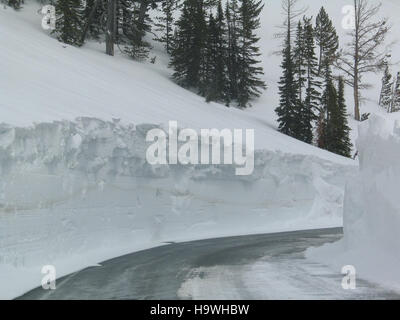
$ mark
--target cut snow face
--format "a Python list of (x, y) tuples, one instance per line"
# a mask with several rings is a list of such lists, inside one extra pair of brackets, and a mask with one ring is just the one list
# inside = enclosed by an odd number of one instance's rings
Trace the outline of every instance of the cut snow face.
[(178, 164), (187, 165), (189, 164), (196, 165), (200, 164), (205, 165), (211, 164), (216, 165), (222, 164), (229, 165), (236, 165), (235, 174), (243, 176), (250, 175), (254, 172), (254, 130), (248, 129), (245, 132), (245, 138), (243, 138), (243, 129), (224, 129), (220, 130), (214, 129), (201, 129), (199, 134), (196, 130), (188, 128), (179, 129), (177, 121), (170, 121), (168, 129), (168, 140), (166, 131), (160, 128), (155, 128), (147, 132), (145, 141), (153, 143), (146, 149), (146, 159), (149, 164), (154, 165)]
[(337, 164), (312, 156), (287, 154), (265, 150), (255, 151), (255, 166), (253, 174), (248, 176), (236, 176), (234, 165), (150, 165), (146, 160), (146, 150), (149, 144), (145, 139), (147, 132), (158, 127), (154, 125), (124, 126), (117, 121), (108, 122), (92, 118), (81, 118), (74, 122), (66, 121), (39, 124), (29, 128), (17, 128), (4, 125), (0, 127), (0, 243), (0, 298), (10, 298), (39, 285), (42, 275), (40, 271), (43, 265), (55, 265), (60, 276), (120, 255), (166, 242), (256, 233), (340, 226), (344, 183), (355, 167)]
[(339, 270), (346, 265), (351, 265), (355, 267), (356, 275), (373, 281), (378, 284), (400, 289), (400, 207), (398, 189), (400, 175), (400, 121), (388, 121), (381, 117), (375, 116), (360, 126), (357, 144), (360, 160), (360, 169), (358, 175), (353, 179), (349, 180), (345, 193), (344, 210), (344, 238), (341, 242), (318, 249), (310, 249), (309, 254), (310, 258), (329, 263)]

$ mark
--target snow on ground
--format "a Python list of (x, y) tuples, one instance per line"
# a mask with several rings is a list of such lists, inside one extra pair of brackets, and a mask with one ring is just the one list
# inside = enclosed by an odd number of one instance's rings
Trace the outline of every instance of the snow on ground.
[[(331, 155), (283, 136), (276, 132), (276, 116), (274, 110), (278, 104), (277, 83), (281, 74), (280, 64), (282, 58), (273, 54), (281, 44), (281, 40), (274, 37), (278, 26), (282, 21), (280, 1), (267, 1), (261, 19), (262, 26), (260, 30), (262, 55), (262, 64), (265, 70), (264, 79), (270, 88), (254, 104), (254, 108), (246, 111), (231, 109), (227, 112), (224, 106), (214, 103), (206, 104), (204, 99), (173, 84), (169, 78), (171, 72), (166, 66), (168, 59), (159, 49), (161, 45), (157, 44), (150, 56), (157, 56), (156, 65), (134, 62), (118, 52), (117, 57), (111, 58), (103, 54), (105, 49), (104, 45), (90, 42), (82, 49), (66, 46), (50, 38), (45, 30), (41, 29), (41, 15), (37, 12), (40, 6), (36, 1), (30, 0), (19, 13), (9, 9), (0, 8), (0, 41), (8, 44), (0, 51), (0, 66), (2, 73), (0, 80), (0, 122), (21, 126), (25, 126), (45, 121), (60, 120), (73, 120), (78, 117), (87, 116), (110, 120), (117, 117), (125, 123), (165, 123), (169, 120), (177, 120), (181, 125), (196, 128), (210, 127), (223, 128), (228, 127), (256, 129), (256, 143), (258, 147), (287, 152), (317, 155), (332, 160)], [(337, 1), (320, 0), (316, 1), (300, 1), (300, 5), (308, 6), (307, 14), (315, 16), (322, 5), (328, 10), (341, 37), (342, 45), (348, 41), (347, 32), (341, 25), (343, 17), (342, 8), (346, 5), (352, 4), (352, 0), (341, 0)], [(376, 105), (379, 95), (381, 75), (374, 75), (366, 79), (375, 86), (363, 94), (367, 100), (362, 112), (381, 113)], [(400, 33), (400, 16), (393, 15), (399, 8), (397, 1), (385, 1), (382, 10), (382, 15), (390, 16), (393, 27), (392, 35), (396, 35)], [(353, 112), (351, 90), (347, 87), (347, 98), (349, 112)], [(393, 61), (400, 61), (400, 50), (393, 49)], [(357, 124), (351, 121), (352, 128)], [(389, 41), (394, 40), (391, 35)], [(397, 71), (394, 66), (393, 73)]]
[[(41, 16), (38, 12), (40, 6), (36, 1), (30, 0), (19, 13), (1, 6), (0, 17), (2, 25), (0, 29), (0, 41), (7, 44), (0, 53), (0, 66), (2, 73), (0, 80), (0, 122), (21, 126), (25, 126), (45, 121), (60, 120), (73, 120), (78, 117), (87, 116), (110, 120), (117, 117), (125, 123), (166, 123), (169, 119), (177, 120), (181, 125), (196, 128), (210, 127), (223, 128), (227, 127), (252, 128), (256, 130), (256, 143), (257, 147), (306, 154), (316, 154), (320, 157), (332, 159), (329, 154), (282, 136), (276, 132), (276, 116), (274, 110), (279, 101), (277, 83), (281, 74), (281, 57), (274, 55), (282, 40), (275, 38), (276, 28), (282, 21), (280, 1), (272, 1), (266, 2), (261, 21), (262, 25), (260, 31), (262, 54), (262, 64), (266, 72), (264, 78), (269, 88), (254, 104), (254, 108), (246, 111), (230, 109), (228, 113), (224, 106), (214, 103), (206, 104), (204, 99), (173, 84), (169, 78), (171, 72), (166, 66), (168, 59), (160, 49), (160, 45), (156, 43), (151, 55), (157, 57), (155, 65), (134, 62), (119, 53), (113, 58), (104, 55), (104, 45), (90, 42), (82, 49), (66, 46), (49, 38), (48, 33), (41, 28)], [(307, 14), (315, 17), (322, 4), (333, 19), (343, 45), (348, 41), (347, 32), (341, 25), (343, 18), (342, 8), (346, 5), (352, 4), (352, 0), (341, 0), (337, 1), (320, 0), (316, 1), (300, 1), (300, 6), (308, 6)], [(374, 86), (362, 93), (366, 101), (361, 111), (385, 115), (377, 106), (380, 87), (381, 75), (371, 75), (365, 79)], [(384, 1), (382, 16), (389, 16), (394, 28), (387, 42), (395, 40), (400, 31), (400, 16), (393, 15), (400, 7), (396, 0)], [(400, 51), (397, 43), (393, 48), (393, 61), (400, 61)], [(352, 91), (347, 87), (347, 100), (350, 114), (352, 111)], [(350, 124), (353, 129), (352, 137), (354, 142), (357, 136), (356, 123), (350, 117)], [(395, 65), (392, 69), (394, 75), (400, 68)], [(169, 99), (164, 98), (167, 91)]]
[[(49, 37), (47, 33), (41, 29), (41, 15), (36, 13), (39, 5), (34, 2), (29, 4), (20, 12), (15, 12), (10, 9), (0, 9), (0, 41), (7, 44), (0, 54), (0, 68), (2, 72), (0, 79), (0, 121), (11, 125), (28, 126), (34, 123), (47, 122), (55, 120), (72, 120), (84, 116), (110, 120), (114, 118), (121, 119), (125, 124), (132, 123), (166, 123), (170, 120), (176, 120), (180, 126), (194, 128), (247, 128), (254, 129), (256, 133), (256, 147), (287, 152), (317, 155), (326, 159), (346, 162), (335, 156), (281, 135), (266, 122), (267, 118), (214, 103), (206, 103), (203, 98), (174, 84), (169, 78), (170, 72), (160, 60), (157, 65), (135, 62), (122, 55), (112, 58), (104, 54), (104, 46), (96, 43), (90, 43), (83, 49), (66, 46)], [(268, 103), (261, 108), (274, 109)]]
[[(216, 300), (226, 299), (231, 300), (313, 300), (351, 300), (392, 299), (397, 297), (396, 292), (390, 292), (386, 288), (372, 285), (363, 281), (359, 281), (357, 290), (343, 290), (342, 285), (342, 276), (339, 269), (333, 270), (322, 263), (306, 260), (302, 253), (295, 253), (288, 248), (284, 253), (275, 256), (267, 251), (266, 256), (251, 263), (203, 267), (196, 268), (191, 271), (179, 289), (178, 296), (182, 299), (207, 300), (207, 299)], [(305, 239), (299, 239), (300, 243)]]
[(223, 299), (232, 300), (302, 300), (361, 299), (371, 298), (368, 289), (359, 290), (356, 294), (342, 289), (339, 275), (332, 272), (321, 264), (311, 263), (301, 260), (296, 260), (292, 258), (270, 262), (266, 259), (261, 259), (255, 263), (242, 266), (227, 266), (203, 267), (193, 270), (190, 276), (182, 285), (178, 293), (180, 299), (209, 300), (219, 300)]
[[(28, 0), (22, 11), (16, 12), (10, 9), (0, 8), (0, 98), (0, 147), (0, 298), (11, 298), (40, 284), (42, 265), (55, 264), (59, 276), (119, 255), (170, 241), (176, 241), (221, 236), (335, 226), (342, 225), (341, 215), (345, 181), (354, 171), (356, 163), (277, 133), (274, 111), (277, 103), (276, 83), (280, 75), (280, 58), (271, 54), (279, 43), (273, 38), (274, 26), (281, 22), (279, 1), (268, 2), (262, 17), (261, 41), (266, 80), (270, 88), (254, 105), (253, 110), (241, 111), (214, 103), (206, 104), (204, 99), (172, 83), (169, 78), (170, 72), (166, 67), (166, 57), (156, 50), (151, 54), (157, 56), (156, 65), (134, 62), (119, 54), (114, 59), (105, 55), (103, 45), (91, 42), (80, 49), (58, 43), (42, 29), (38, 3)], [(164, 126), (170, 120), (177, 120), (180, 127), (203, 128), (255, 129), (256, 172), (247, 178), (234, 176), (232, 167), (148, 166), (144, 159), (146, 146), (144, 139), (146, 130), (158, 125)], [(341, 8), (339, 3), (325, 0), (311, 3), (309, 12), (316, 14), (321, 4), (325, 4), (329, 13), (341, 20)], [(376, 99), (379, 87), (369, 93)], [(389, 4), (385, 12), (392, 12), (394, 4)]]
[(310, 249), (308, 255), (310, 259), (319, 261), (340, 269), (346, 265), (354, 265), (358, 276), (395, 289), (400, 290), (400, 237), (399, 233), (400, 227), (400, 208), (398, 190), (398, 185), (400, 178), (400, 122), (389, 121), (375, 115), (371, 120), (361, 125), (357, 146), (360, 152), (360, 169), (356, 178), (351, 180), (347, 185), (344, 206), (344, 239), (337, 243), (325, 246), (318, 249)]

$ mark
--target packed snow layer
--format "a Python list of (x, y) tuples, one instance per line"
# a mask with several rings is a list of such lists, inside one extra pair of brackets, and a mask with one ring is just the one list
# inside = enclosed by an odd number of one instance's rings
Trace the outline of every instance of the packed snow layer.
[(92, 118), (79, 118), (75, 122), (65, 121), (39, 124), (31, 127), (22, 128), (3, 125), (0, 129), (0, 261), (0, 298), (10, 298), (40, 284), (42, 265), (56, 265), (59, 276), (119, 255), (166, 242), (245, 234), (334, 226), (342, 225), (341, 214), (345, 179), (355, 167), (337, 164), (311, 156), (286, 154), (270, 151), (257, 151), (255, 155), (255, 170), (251, 176), (236, 176), (232, 165), (174, 165), (152, 166), (146, 162), (146, 133), (155, 125), (122, 125), (118, 121), (108, 122)]
[(389, 121), (377, 116), (375, 116), (367, 122), (360, 125), (357, 146), (359, 151), (360, 167), (358, 175), (348, 182), (345, 193), (344, 210), (344, 239), (338, 243), (320, 248), (309, 250), (309, 257), (333, 265), (337, 270), (341, 270), (342, 266), (353, 265), (356, 269), (358, 275), (382, 285), (390, 286), (400, 291), (400, 206), (398, 188), (400, 177), (400, 121)]

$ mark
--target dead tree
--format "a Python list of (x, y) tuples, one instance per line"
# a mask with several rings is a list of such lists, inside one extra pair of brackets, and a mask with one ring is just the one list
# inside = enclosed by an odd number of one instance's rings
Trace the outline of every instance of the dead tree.
[(281, 5), (282, 9), (282, 13), (285, 19), (282, 24), (275, 27), (280, 30), (274, 34), (274, 37), (278, 39), (283, 39), (282, 44), (278, 51), (275, 51), (274, 54), (279, 56), (282, 55), (282, 51), (284, 47), (285, 41), (289, 37), (291, 46), (292, 44), (292, 35), (294, 35), (297, 27), (297, 22), (298, 18), (304, 15), (307, 11), (309, 7), (304, 7), (298, 8), (298, 4), (299, 0), (283, 0)]
[(352, 40), (348, 44), (346, 49), (340, 51), (337, 58), (336, 65), (340, 70), (346, 74), (345, 82), (353, 88), (354, 102), (354, 116), (357, 121), (361, 121), (360, 106), (360, 90), (370, 88), (369, 84), (363, 83), (362, 79), (364, 74), (371, 72), (377, 73), (386, 66), (385, 62), (388, 55), (388, 47), (383, 49), (381, 48), (385, 41), (386, 36), (390, 28), (387, 23), (387, 19), (382, 19), (377, 21), (373, 21), (381, 8), (381, 4), (374, 5), (370, 5), (368, 0), (354, 0), (354, 17), (355, 19), (354, 28), (348, 33)]

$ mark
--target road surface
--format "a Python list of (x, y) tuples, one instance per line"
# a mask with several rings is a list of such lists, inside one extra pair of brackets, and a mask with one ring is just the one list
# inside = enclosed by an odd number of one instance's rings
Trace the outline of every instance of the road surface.
[(356, 290), (344, 290), (341, 286), (342, 276), (339, 271), (336, 273), (324, 266), (307, 261), (304, 257), (304, 253), (307, 248), (339, 240), (343, 234), (341, 229), (319, 230), (291, 232), (212, 239), (182, 243), (173, 243), (147, 250), (134, 253), (107, 261), (98, 266), (85, 269), (57, 280), (57, 289), (48, 291), (38, 287), (18, 299), (173, 299), (399, 299), (399, 295), (358, 279)]

